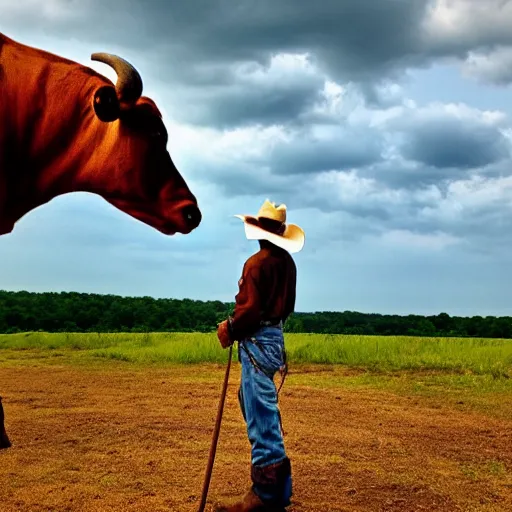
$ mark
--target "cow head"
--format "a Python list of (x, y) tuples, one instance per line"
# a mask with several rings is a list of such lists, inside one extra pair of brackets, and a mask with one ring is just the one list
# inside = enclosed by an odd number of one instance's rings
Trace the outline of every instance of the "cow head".
[(201, 223), (201, 214), (195, 197), (189, 189), (185, 181), (175, 166), (167, 149), (167, 132), (158, 109), (153, 100), (142, 96), (142, 81), (137, 69), (120, 57), (104, 53), (96, 53), (91, 56), (92, 60), (102, 62), (112, 67), (116, 71), (117, 79), (116, 85), (102, 85), (95, 90), (92, 100), (95, 116), (105, 127), (104, 135), (101, 143), (101, 166), (109, 170), (108, 181), (103, 181), (98, 192), (110, 203), (122, 211), (170, 236), (178, 232), (188, 234)]

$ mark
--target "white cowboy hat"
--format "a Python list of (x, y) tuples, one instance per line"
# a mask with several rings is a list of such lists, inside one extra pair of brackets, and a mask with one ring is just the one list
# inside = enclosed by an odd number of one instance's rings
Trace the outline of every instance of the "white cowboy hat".
[(305, 234), (302, 228), (294, 224), (286, 224), (286, 205), (282, 204), (276, 207), (275, 203), (271, 203), (267, 198), (261, 207), (256, 216), (248, 215), (234, 215), (244, 222), (245, 233), (248, 240), (266, 240), (291, 253), (299, 252), (303, 248), (305, 240)]

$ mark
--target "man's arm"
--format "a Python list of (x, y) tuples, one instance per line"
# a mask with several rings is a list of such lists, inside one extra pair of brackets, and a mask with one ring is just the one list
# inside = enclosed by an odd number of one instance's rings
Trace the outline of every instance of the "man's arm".
[(256, 331), (260, 327), (261, 313), (261, 302), (259, 281), (260, 275), (260, 270), (258, 267), (246, 264), (239, 283), (239, 291), (235, 298), (235, 307), (233, 315), (228, 319), (231, 336), (236, 340), (240, 340)]
[(288, 288), (288, 292), (285, 304), (283, 320), (284, 324), (289, 317), (293, 313), (295, 309), (296, 295), (296, 286), (297, 272), (295, 264), (292, 259), (290, 267), (287, 274)]
[(258, 267), (247, 262), (244, 266), (241, 279), (239, 281), (239, 291), (235, 298), (235, 307), (233, 315), (219, 325), (217, 332), (221, 345), (225, 348), (232, 344), (236, 340), (240, 340), (256, 331), (260, 324), (260, 316), (261, 304), (259, 280), (260, 278), (260, 271)]
[(290, 316), (294, 311), (295, 310), (296, 292), (294, 287), (290, 292), (286, 305), (284, 313), (283, 324), (285, 323)]

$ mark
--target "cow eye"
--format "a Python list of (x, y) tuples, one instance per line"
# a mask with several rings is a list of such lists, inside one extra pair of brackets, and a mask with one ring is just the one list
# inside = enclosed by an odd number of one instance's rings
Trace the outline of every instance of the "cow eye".
[(164, 127), (163, 128), (159, 122), (157, 125), (152, 125), (154, 126), (149, 127), (148, 131), (150, 138), (155, 139), (166, 139), (167, 135), (167, 133)]

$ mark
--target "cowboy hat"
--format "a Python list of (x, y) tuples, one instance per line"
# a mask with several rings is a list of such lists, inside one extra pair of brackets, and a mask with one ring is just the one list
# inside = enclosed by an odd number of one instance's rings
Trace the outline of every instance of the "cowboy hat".
[(305, 240), (305, 235), (303, 229), (294, 224), (286, 224), (286, 205), (282, 204), (276, 207), (275, 203), (272, 203), (267, 199), (260, 208), (256, 216), (248, 215), (234, 215), (244, 222), (245, 233), (248, 240), (266, 240), (281, 248), (286, 250), (291, 253), (299, 252), (303, 248)]

